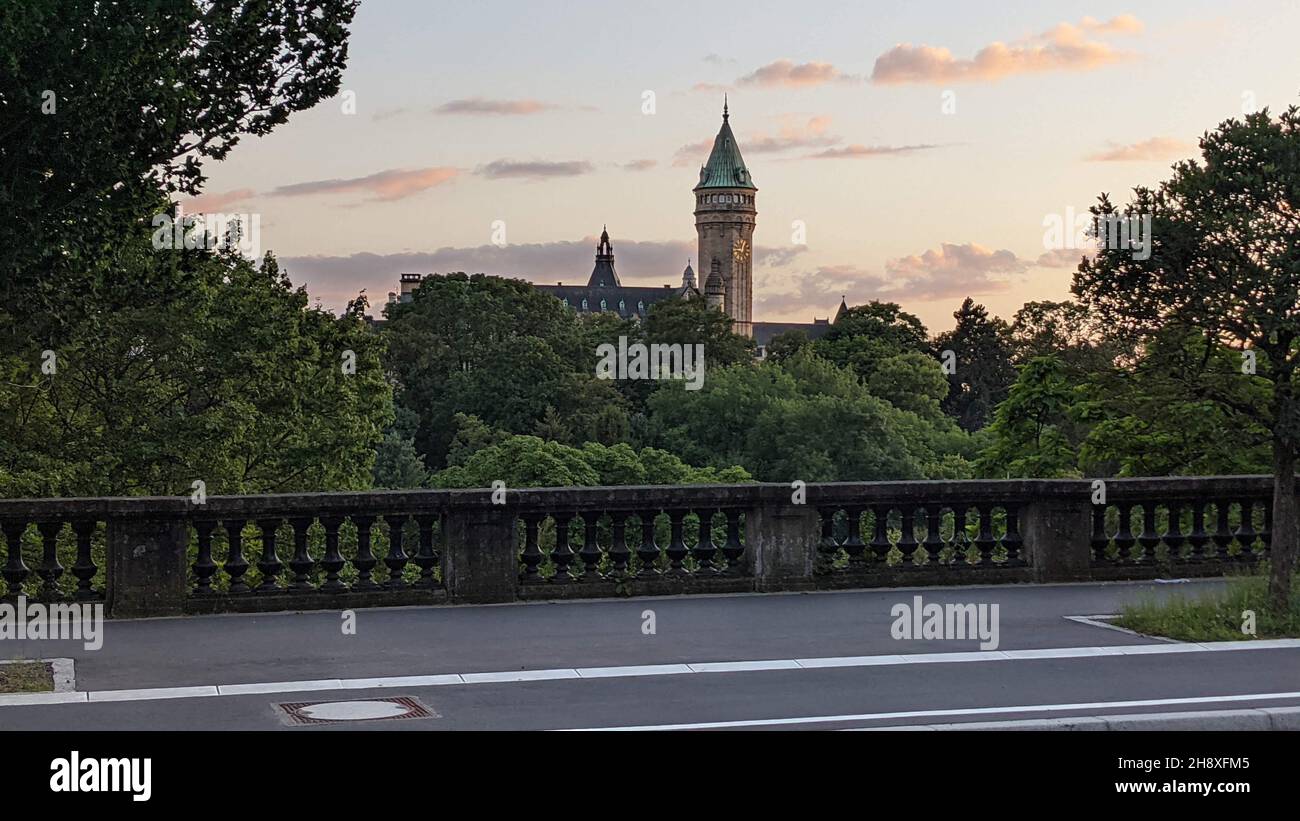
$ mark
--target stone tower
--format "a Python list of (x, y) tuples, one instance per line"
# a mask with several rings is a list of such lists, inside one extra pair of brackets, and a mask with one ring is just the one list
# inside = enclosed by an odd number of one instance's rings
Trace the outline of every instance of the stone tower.
[(718, 272), (721, 282), (721, 307), (734, 321), (733, 329), (737, 334), (752, 336), (752, 239), (756, 221), (755, 196), (757, 189), (744, 162), (729, 123), (728, 107), (724, 99), (723, 121), (706, 164), (701, 168), (699, 182), (694, 189), (696, 200), (695, 212), (700, 271)]

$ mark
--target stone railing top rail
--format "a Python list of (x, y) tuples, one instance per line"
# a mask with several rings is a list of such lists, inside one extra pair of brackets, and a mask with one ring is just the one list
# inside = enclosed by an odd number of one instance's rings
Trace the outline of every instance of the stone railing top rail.
[[(34, 499), (0, 499), (0, 518), (13, 520), (134, 518), (145, 519), (204, 518), (218, 519), (225, 516), (364, 515), (435, 513), (451, 509), (503, 507), (517, 512), (573, 510), (630, 511), (649, 508), (731, 508), (791, 504), (791, 483), (747, 483), (739, 484), (619, 486), (505, 489), (504, 505), (494, 505), (492, 489), (335, 492), (209, 496), (203, 505), (194, 504), (189, 496), (102, 497)], [(807, 506), (892, 504), (1025, 502), (1037, 499), (1091, 499), (1094, 479), (1012, 479), (810, 483), (805, 486)], [(1240, 501), (1243, 496), (1257, 497), (1271, 493), (1273, 477), (1262, 475), (1105, 479), (1107, 502), (1152, 499), (1159, 501), (1206, 500)]]

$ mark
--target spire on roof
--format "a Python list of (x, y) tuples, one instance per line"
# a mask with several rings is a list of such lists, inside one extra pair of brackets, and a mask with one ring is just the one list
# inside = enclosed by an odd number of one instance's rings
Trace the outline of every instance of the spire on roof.
[(727, 94), (724, 91), (724, 104), (723, 117), (725, 123), (729, 118)]
[(736, 188), (757, 190), (741, 156), (735, 137), (729, 124), (729, 105), (724, 95), (723, 123), (715, 139), (712, 150), (706, 163), (700, 170), (700, 180), (695, 190), (710, 188)]

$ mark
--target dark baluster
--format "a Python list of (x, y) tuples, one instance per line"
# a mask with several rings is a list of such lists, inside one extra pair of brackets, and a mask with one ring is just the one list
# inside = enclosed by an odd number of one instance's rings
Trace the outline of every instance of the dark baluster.
[(888, 506), (878, 506), (873, 507), (874, 534), (870, 546), (875, 562), (882, 567), (886, 564), (891, 547), (888, 535), (888, 521), (890, 510)]
[(228, 554), (223, 566), (229, 578), (229, 592), (233, 594), (248, 593), (250, 589), (243, 578), (249, 567), (249, 563), (245, 559), (243, 553), (242, 532), (247, 520), (241, 518), (233, 520), (223, 520), (222, 524), (227, 533), (228, 547)]
[(993, 506), (989, 504), (982, 504), (977, 506), (979, 521), (979, 528), (975, 543), (979, 553), (979, 566), (985, 567), (993, 565), (993, 551), (997, 543), (993, 530)]
[(1209, 542), (1209, 537), (1204, 528), (1204, 515), (1206, 503), (1199, 500), (1190, 503), (1193, 516), (1192, 529), (1187, 535), (1187, 541), (1192, 549), (1188, 558), (1194, 560), (1212, 558), (1206, 555), (1206, 549)]
[(727, 518), (727, 538), (726, 543), (723, 547), (723, 553), (727, 563), (727, 572), (734, 572), (738, 570), (738, 566), (745, 550), (739, 536), (741, 511), (737, 510), (726, 510), (725, 514)]
[(401, 589), (405, 587), (406, 583), (403, 577), (403, 572), (410, 558), (404, 549), (404, 527), (407, 520), (407, 514), (385, 514), (384, 519), (388, 526), (389, 547), (384, 562), (388, 575), (384, 586), (389, 589)]
[(1254, 501), (1244, 499), (1239, 502), (1240, 508), (1240, 525), (1236, 534), (1237, 541), (1241, 549), (1237, 557), (1239, 561), (1247, 562), (1255, 560), (1254, 545), (1257, 534), (1254, 527), (1253, 518)]
[(1006, 532), (1002, 540), (1006, 553), (1005, 566), (1022, 566), (1026, 564), (1021, 552), (1023, 540), (1019, 530), (1018, 517), (1018, 506), (1014, 503), (1009, 502), (1003, 505), (1006, 518)]
[(1138, 542), (1143, 548), (1143, 552), (1137, 563), (1145, 565), (1156, 563), (1156, 549), (1161, 540), (1157, 529), (1156, 520), (1157, 506), (1154, 501), (1148, 501), (1143, 503), (1142, 531), (1138, 537)]
[(1230, 529), (1229, 520), (1230, 506), (1228, 502), (1219, 500), (1215, 502), (1217, 513), (1217, 527), (1212, 539), (1217, 548), (1214, 558), (1220, 561), (1229, 561), (1229, 547), (1234, 539)]
[(968, 509), (965, 504), (958, 503), (953, 509), (954, 519), (954, 526), (952, 542), (952, 564), (959, 567), (969, 565), (969, 558), (968, 554), (970, 543), (967, 531), (967, 523)]
[(1121, 563), (1134, 560), (1133, 550), (1136, 540), (1132, 533), (1131, 526), (1131, 520), (1132, 504), (1122, 503), (1117, 506), (1119, 518), (1118, 530), (1114, 538), (1118, 550), (1117, 555), (1117, 561)]
[(641, 564), (639, 575), (654, 575), (657, 571), (655, 565), (659, 559), (660, 551), (656, 543), (655, 525), (656, 513), (652, 511), (646, 511), (638, 514), (642, 531), (642, 540), (636, 552)]
[(279, 559), (276, 548), (276, 532), (282, 520), (278, 518), (263, 518), (256, 522), (261, 531), (262, 547), (262, 553), (257, 565), (262, 575), (262, 581), (257, 589), (258, 593), (272, 592), (279, 589), (278, 578), (283, 571), (283, 565)]
[(615, 511), (610, 514), (611, 520), (611, 531), (612, 540), (609, 553), (614, 573), (621, 574), (626, 572), (630, 560), (631, 552), (626, 541), (626, 520), (630, 514), (625, 511)]
[[(194, 520), (194, 526), (197, 536), (197, 557), (193, 568), (197, 581), (196, 585), (198, 594), (206, 594), (211, 592), (212, 579), (218, 568), (217, 564), (212, 560), (212, 534), (218, 524), (215, 520)], [(80, 550), (80, 531), (78, 531), (79, 541), (79, 552), (78, 565), (81, 565)], [(74, 566), (74, 575), (82, 576)], [(90, 523), (92, 530), (95, 523)]]
[(1181, 559), (1181, 548), (1187, 539), (1181, 531), (1181, 518), (1182, 502), (1172, 501), (1167, 504), (1168, 518), (1168, 523), (1163, 539), (1169, 551), (1168, 558), (1172, 561)]
[(864, 511), (864, 507), (847, 507), (846, 512), (848, 529), (846, 539), (841, 546), (847, 554), (851, 565), (860, 566), (865, 562), (866, 543), (861, 539), (861, 517)]
[(582, 516), (584, 524), (584, 545), (578, 554), (583, 564), (583, 579), (592, 580), (598, 576), (598, 567), (602, 556), (598, 540), (598, 532), (599, 514), (594, 511), (587, 511)]
[(313, 522), (313, 517), (298, 517), (290, 520), (294, 531), (295, 551), (289, 563), (294, 575), (291, 587), (296, 590), (305, 590), (312, 589), (314, 562), (309, 551), (309, 530)]
[(838, 555), (839, 547), (834, 535), (835, 518), (838, 508), (827, 507), (818, 509), (821, 529), (821, 537), (817, 548), (822, 567), (828, 571), (832, 568), (832, 564)]
[(344, 517), (336, 515), (325, 515), (320, 517), (321, 524), (325, 531), (325, 552), (320, 565), (325, 571), (325, 580), (321, 587), (323, 591), (338, 592), (348, 589), (340, 578), (340, 572), (346, 564), (340, 552), (339, 533)]
[(8, 584), (8, 596), (14, 598), (23, 593), (22, 586), (30, 572), (23, 560), (21, 549), (21, 539), (27, 527), (27, 523), (9, 520), (0, 525), (4, 533), (7, 544), (7, 558), (3, 569), (0, 573)]
[(45, 599), (56, 599), (61, 598), (58, 583), (64, 571), (57, 554), (58, 538), (63, 528), (63, 521), (45, 521), (37, 523), (37, 528), (41, 535), (43, 544), (42, 562), (37, 574), (43, 579), (41, 594)]
[(689, 552), (684, 540), (684, 519), (687, 514), (686, 510), (669, 510), (671, 539), (665, 551), (670, 563), (670, 573), (677, 575), (685, 574), (685, 570), (682, 565)]
[(527, 580), (536, 580), (539, 575), (539, 568), (543, 560), (539, 545), (539, 525), (544, 516), (537, 513), (525, 513), (521, 515), (525, 525), (525, 546), (521, 557), (524, 568), (523, 576)]
[(414, 561), (420, 569), (420, 578), (416, 586), (422, 589), (434, 589), (437, 584), (434, 578), (435, 569), (439, 566), (439, 554), (435, 545), (433, 528), (440, 520), (440, 514), (423, 514), (415, 516), (419, 531), (419, 549)]
[(351, 562), (358, 572), (358, 578), (353, 585), (354, 589), (373, 589), (377, 586), (372, 577), (373, 569), (377, 563), (372, 550), (372, 529), (375, 519), (374, 515), (355, 515), (351, 517), (357, 531), (358, 545), (356, 558)]
[(897, 546), (903, 557), (902, 562), (902, 567), (909, 567), (916, 566), (914, 553), (919, 544), (915, 537), (915, 525), (914, 516), (917, 508), (909, 505), (901, 508), (901, 535)]
[[(79, 580), (75, 597), (79, 600), (90, 600), (98, 597), (91, 584), (97, 572), (92, 555), (92, 538), (97, 526), (95, 521), (80, 520), (72, 523), (77, 542), (77, 557), (71, 573)], [(208, 562), (214, 572), (216, 568), (211, 562), (210, 551), (210, 532), (215, 526), (215, 522), (207, 522), (209, 538)]]
[(555, 575), (551, 578), (551, 582), (564, 582), (570, 580), (569, 568), (575, 556), (570, 541), (570, 534), (571, 520), (577, 513), (555, 514), (556, 536), (556, 544), (550, 556), (555, 567)]
[(1092, 563), (1097, 566), (1112, 563), (1106, 553), (1110, 540), (1106, 530), (1106, 516), (1107, 506), (1103, 504), (1094, 504), (1092, 508), (1093, 514), (1093, 521), (1091, 542), (1092, 550)]
[(941, 533), (942, 509), (937, 503), (931, 503), (925, 507), (927, 532), (923, 543), (928, 559), (927, 563), (937, 565), (940, 560), (940, 553), (944, 546)]
[(714, 510), (697, 510), (696, 513), (699, 519), (699, 534), (697, 543), (691, 552), (698, 564), (697, 572), (713, 571), (713, 559), (718, 550), (712, 539), (712, 519), (714, 514)]

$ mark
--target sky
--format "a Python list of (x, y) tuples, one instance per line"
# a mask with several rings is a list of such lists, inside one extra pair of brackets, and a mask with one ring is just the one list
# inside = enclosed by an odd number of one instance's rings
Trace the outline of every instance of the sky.
[(586, 283), (601, 227), (607, 225), (624, 285), (676, 284), (696, 249), (692, 190), (721, 121), (723, 94), (729, 99), (732, 126), (756, 186), (754, 319), (805, 322), (832, 315), (843, 295), (851, 305), (875, 299), (898, 302), (937, 332), (952, 327), (952, 313), (968, 294), (1008, 320), (1025, 300), (1065, 299), (1081, 249), (1048, 238), (1054, 219), (1068, 224), (1105, 192), (1124, 202), (1133, 186), (1159, 184), (1176, 161), (1197, 156), (1197, 139), (1228, 117), (1300, 103), (1300, 2), (1285, 0), (1064, 3), (1050, 0), (982, 2), (797, 2), (429, 2), (425, 0), (363, 0), (353, 25), (341, 95), (299, 114), (265, 138), (245, 138), (224, 162), (208, 164), (205, 193), (186, 210), (260, 215), (260, 242), (321, 305), (337, 309), (363, 289), (377, 307), (405, 273), (485, 272), (545, 283)]

